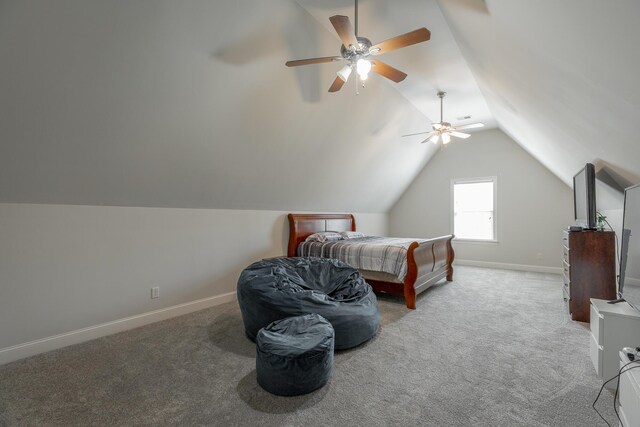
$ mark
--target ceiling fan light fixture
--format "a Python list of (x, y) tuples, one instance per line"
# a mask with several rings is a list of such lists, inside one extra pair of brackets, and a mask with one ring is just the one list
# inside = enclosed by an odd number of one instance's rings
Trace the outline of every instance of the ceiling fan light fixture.
[(440, 134), (437, 134), (433, 135), (430, 139), (429, 137), (429, 141), (435, 144), (437, 144), (439, 139)]
[(344, 82), (348, 82), (347, 81), (352, 71), (352, 66), (350, 65), (346, 65), (338, 71), (337, 74)]
[(362, 77), (367, 75), (371, 71), (372, 65), (370, 61), (361, 58), (357, 60), (356, 65), (356, 70), (360, 76), (362, 79)]
[(442, 133), (442, 140), (443, 144), (447, 144), (451, 141), (451, 137), (448, 133), (444, 133), (443, 135)]

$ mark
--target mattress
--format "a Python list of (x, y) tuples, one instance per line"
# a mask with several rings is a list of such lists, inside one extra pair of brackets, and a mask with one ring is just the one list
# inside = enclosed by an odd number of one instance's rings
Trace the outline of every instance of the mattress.
[[(298, 245), (297, 255), (304, 257), (317, 257), (338, 259), (362, 271), (364, 276), (371, 279), (380, 280), (379, 277), (385, 277), (386, 281), (390, 281), (402, 283), (407, 273), (407, 252), (410, 245), (414, 242), (424, 242), (425, 240), (406, 238), (398, 238), (371, 236), (326, 242), (303, 242)], [(383, 276), (371, 277), (375, 272), (384, 274)], [(394, 280), (390, 280), (393, 276)]]

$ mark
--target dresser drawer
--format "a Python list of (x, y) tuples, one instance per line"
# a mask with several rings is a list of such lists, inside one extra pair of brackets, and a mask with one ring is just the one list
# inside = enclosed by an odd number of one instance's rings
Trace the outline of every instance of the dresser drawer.
[(563, 287), (563, 303), (565, 311), (566, 312), (570, 314), (571, 313), (570, 300), (570, 296), (569, 291), (567, 287)]
[(590, 356), (598, 378), (602, 378), (603, 366), (603, 347), (596, 342), (596, 338), (591, 333), (590, 348)]
[(618, 408), (618, 411), (621, 423), (620, 425), (623, 426), (629, 426), (631, 425), (629, 421), (628, 422), (629, 419), (626, 414), (626, 407), (622, 406), (622, 404), (620, 404)]
[[(636, 368), (629, 373), (625, 373), (620, 376), (619, 391), (620, 408), (624, 414), (621, 418), (623, 417), (628, 421), (623, 425), (627, 426), (638, 425), (636, 424), (631, 424), (631, 420), (640, 420), (640, 385), (631, 374), (631, 372), (637, 372), (640, 368)], [(623, 368), (626, 370), (634, 366), (633, 364)], [(624, 363), (620, 362), (620, 367), (624, 366)]]
[(592, 303), (590, 306), (590, 327), (591, 333), (596, 341), (598, 345), (602, 346), (604, 341), (603, 337), (604, 327), (603, 328), (604, 319), (603, 317), (594, 306)]
[(563, 291), (566, 292), (567, 298), (569, 298), (571, 294), (571, 286), (570, 273), (570, 269), (569, 265), (565, 262), (563, 262)]

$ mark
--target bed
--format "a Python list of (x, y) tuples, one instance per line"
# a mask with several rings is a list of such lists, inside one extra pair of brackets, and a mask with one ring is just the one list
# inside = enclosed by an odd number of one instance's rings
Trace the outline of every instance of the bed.
[[(341, 259), (350, 253), (366, 249), (367, 245), (385, 245), (385, 239), (389, 239), (395, 251), (405, 252), (402, 259), (404, 266), (396, 266), (402, 274), (393, 274), (387, 269), (377, 267), (369, 269), (374, 260), (364, 269), (354, 264), (376, 292), (387, 293), (404, 296), (407, 308), (416, 309), (416, 295), (443, 279), (452, 281), (454, 253), (451, 243), (454, 236), (450, 235), (429, 239), (364, 238), (348, 239), (336, 242), (324, 242), (324, 246), (310, 245), (305, 239), (315, 233), (332, 231), (341, 232), (356, 231), (355, 217), (350, 214), (288, 214), (290, 230), (288, 248), (288, 257), (307, 255), (336, 258), (349, 263), (349, 259)], [(360, 250), (350, 249), (344, 245), (359, 245)]]

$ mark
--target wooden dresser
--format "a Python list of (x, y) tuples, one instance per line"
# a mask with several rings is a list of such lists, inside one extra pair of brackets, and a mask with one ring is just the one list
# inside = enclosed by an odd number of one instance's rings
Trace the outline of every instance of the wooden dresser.
[(563, 258), (564, 276), (563, 296), (573, 320), (585, 322), (590, 322), (590, 298), (609, 300), (616, 298), (615, 236), (611, 231), (573, 231), (564, 230), (562, 239), (564, 252)]

